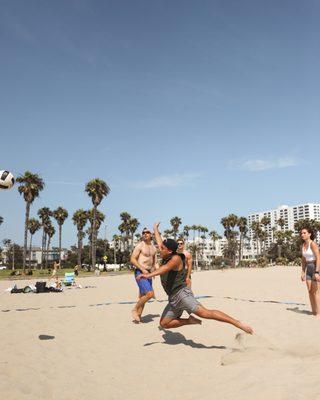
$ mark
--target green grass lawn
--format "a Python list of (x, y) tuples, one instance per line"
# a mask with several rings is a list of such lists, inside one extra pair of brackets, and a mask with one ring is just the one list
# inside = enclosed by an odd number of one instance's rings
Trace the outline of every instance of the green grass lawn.
[[(49, 274), (47, 269), (41, 270), (33, 270), (33, 275), (23, 275), (22, 270), (18, 269), (15, 271), (19, 271), (21, 275), (15, 276), (10, 276), (11, 270), (0, 270), (0, 280), (14, 280), (31, 279), (35, 279), (39, 278), (46, 279), (50, 278), (52, 272)], [(124, 274), (132, 272), (128, 270), (122, 270), (115, 272), (116, 271), (101, 272), (99, 276), (107, 276), (111, 274)], [(84, 271), (80, 271), (78, 277), (94, 277), (96, 273), (92, 272), (88, 272), (83, 270)], [(73, 272), (73, 269), (64, 269), (58, 270), (58, 274), (59, 278), (62, 278), (66, 272)]]

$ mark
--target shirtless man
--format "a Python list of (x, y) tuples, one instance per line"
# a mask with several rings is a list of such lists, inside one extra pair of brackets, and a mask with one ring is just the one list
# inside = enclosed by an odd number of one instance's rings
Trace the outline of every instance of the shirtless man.
[[(189, 314), (193, 314), (199, 317), (207, 319), (211, 319), (231, 324), (252, 335), (253, 331), (251, 327), (218, 310), (211, 310), (207, 309), (196, 300), (190, 288), (187, 287), (185, 279), (186, 273), (184, 255), (177, 253), (178, 244), (175, 240), (171, 239), (162, 240), (158, 229), (159, 223), (155, 223), (154, 228), (155, 238), (160, 249), (160, 253), (162, 258), (162, 266), (155, 271), (150, 273), (142, 273), (136, 280), (145, 279), (149, 279), (160, 274), (162, 286), (168, 295), (168, 303), (164, 310), (160, 320), (160, 327), (167, 329), (176, 328), (184, 325), (201, 324), (201, 320)], [(183, 311), (186, 311), (189, 315), (189, 318), (181, 318)]]
[(155, 269), (156, 263), (156, 247), (152, 244), (151, 239), (151, 232), (145, 227), (142, 232), (142, 240), (135, 248), (132, 253), (130, 261), (133, 266), (135, 266), (135, 277), (137, 284), (139, 288), (139, 299), (132, 311), (133, 322), (137, 323), (141, 322), (141, 316), (146, 302), (154, 297), (154, 293), (152, 285), (152, 279), (143, 279), (139, 280), (137, 279), (139, 275), (151, 272)]
[(192, 263), (192, 257), (191, 253), (186, 250), (185, 247), (185, 243), (183, 238), (179, 238), (177, 242), (178, 244), (178, 248), (177, 253), (180, 253), (185, 255), (185, 261), (187, 269), (186, 282), (188, 287), (191, 287), (191, 283)]

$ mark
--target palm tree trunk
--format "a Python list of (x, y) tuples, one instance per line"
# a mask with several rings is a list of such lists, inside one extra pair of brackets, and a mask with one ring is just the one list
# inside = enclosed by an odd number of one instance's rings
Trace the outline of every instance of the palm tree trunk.
[(116, 245), (114, 241), (114, 264), (118, 263), (116, 261)]
[(31, 260), (32, 244), (32, 236), (33, 236), (31, 233), (30, 237), (29, 252), (29, 270), (31, 270)]
[(78, 266), (80, 270), (81, 268), (81, 254), (82, 246), (81, 231), (78, 231)]
[(41, 269), (43, 269), (44, 263), (44, 259), (45, 243), (45, 232), (43, 228), (42, 238), (42, 242), (41, 257)]
[(26, 266), (27, 245), (28, 229), (28, 225), (30, 209), (30, 202), (26, 202), (26, 206), (25, 221), (25, 225), (24, 240), (23, 259), (23, 272), (25, 272)]
[(46, 242), (46, 249), (45, 264), (46, 270), (48, 267), (48, 261), (49, 249), (50, 241), (50, 237), (47, 237), (47, 234), (45, 238), (46, 239), (45, 244)]
[(93, 271), (95, 269), (96, 259), (96, 222), (97, 210), (97, 206), (98, 205), (94, 204), (93, 211), (93, 217), (92, 236), (92, 267)]
[(277, 245), (278, 254), (278, 258), (281, 258), (282, 254), (282, 245), (280, 244)]
[(239, 264), (241, 263), (242, 259), (242, 239), (243, 241), (242, 236), (242, 234), (240, 234), (239, 247)]
[(62, 226), (63, 225), (59, 224), (59, 268), (63, 267), (61, 265), (61, 247), (62, 239), (61, 241), (62, 237)]
[(12, 256), (12, 270), (15, 270), (15, 243), (13, 243), (12, 252), (13, 253)]

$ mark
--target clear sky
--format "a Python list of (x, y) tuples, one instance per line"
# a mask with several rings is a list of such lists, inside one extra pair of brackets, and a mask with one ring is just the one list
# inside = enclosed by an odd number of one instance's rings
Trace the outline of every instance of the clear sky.
[[(167, 228), (171, 217), (180, 216), (185, 224), (201, 224), (221, 232), (220, 219), (231, 212), (245, 216), (251, 212), (272, 209), (282, 204), (292, 205), (308, 202), (320, 202), (319, 176), (320, 78), (320, 2), (316, 0), (205, 0), (201, 1), (179, 0), (54, 0), (0, 0), (0, 125), (1, 147), (0, 170), (7, 169), (17, 176), (27, 170), (41, 174), (46, 184), (45, 189), (32, 205), (31, 216), (41, 207), (65, 207), (71, 216), (77, 208), (91, 208), (91, 201), (84, 192), (85, 183), (96, 177), (106, 180), (112, 191), (99, 207), (106, 217), (108, 239), (118, 230), (120, 211), (128, 211), (141, 222), (140, 228), (160, 219)], [(0, 240), (10, 238), (22, 244), (25, 204), (16, 187), (9, 191), (0, 191), (0, 215), (5, 219), (0, 228)], [(64, 244), (68, 246), (76, 242), (75, 230), (70, 217), (64, 228)], [(40, 235), (36, 235), (35, 244), (40, 244)], [(99, 234), (104, 236), (104, 227)]]

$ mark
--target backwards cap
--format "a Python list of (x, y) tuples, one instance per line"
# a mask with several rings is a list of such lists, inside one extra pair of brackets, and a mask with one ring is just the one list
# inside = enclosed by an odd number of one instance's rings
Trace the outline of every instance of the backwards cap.
[(178, 243), (173, 239), (169, 239), (171, 238), (165, 240), (164, 239), (163, 244), (167, 249), (173, 251), (171, 252), (176, 252), (178, 247)]

